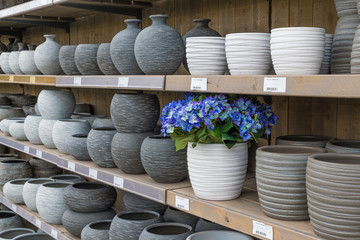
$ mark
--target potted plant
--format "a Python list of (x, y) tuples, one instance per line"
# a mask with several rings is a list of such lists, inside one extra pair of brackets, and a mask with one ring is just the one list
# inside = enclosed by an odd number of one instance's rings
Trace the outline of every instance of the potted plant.
[(277, 117), (271, 110), (271, 106), (260, 102), (253, 98), (234, 95), (200, 95), (189, 93), (185, 95), (185, 99), (171, 102), (164, 107), (161, 118), (162, 128), (161, 130), (164, 135), (170, 135), (175, 141), (176, 149), (179, 150), (187, 146), (188, 150), (187, 156), (188, 162), (189, 176), (196, 196), (208, 200), (228, 200), (237, 198), (241, 192), (242, 186), (246, 176), (248, 157), (248, 142), (252, 140), (256, 141), (260, 138), (267, 138), (271, 131), (272, 126), (276, 123)]

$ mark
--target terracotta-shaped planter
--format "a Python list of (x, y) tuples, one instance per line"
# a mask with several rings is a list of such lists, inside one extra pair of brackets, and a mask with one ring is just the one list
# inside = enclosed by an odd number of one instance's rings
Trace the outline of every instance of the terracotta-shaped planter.
[(21, 70), (24, 74), (31, 75), (38, 75), (42, 74), (36, 66), (34, 58), (35, 51), (33, 50), (28, 50), (26, 51), (21, 51), (19, 57), (19, 66)]
[(100, 220), (98, 221), (97, 221), (90, 223), (84, 227), (81, 233), (81, 239), (84, 240), (108, 240), (109, 238), (109, 231), (112, 220)]
[(186, 224), (176, 223), (158, 223), (145, 227), (145, 228), (142, 232), (138, 240), (186, 240), (187, 237), (193, 233), (193, 228), (190, 226)]
[(79, 75), (81, 74), (78, 69), (75, 63), (75, 52), (77, 45), (65, 45), (61, 47), (59, 53), (59, 62), (62, 69), (65, 74), (70, 75)]
[(10, 53), (9, 58), (9, 63), (10, 67), (12, 70), (16, 75), (20, 75), (24, 74), (21, 70), (19, 65), (19, 61), (20, 51), (14, 51)]

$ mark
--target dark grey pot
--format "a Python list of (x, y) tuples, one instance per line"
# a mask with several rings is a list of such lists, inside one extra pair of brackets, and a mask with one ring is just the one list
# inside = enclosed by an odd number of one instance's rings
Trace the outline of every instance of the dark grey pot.
[(84, 227), (81, 233), (81, 239), (84, 240), (108, 240), (109, 238), (109, 231), (112, 220), (100, 220), (98, 221), (97, 221), (90, 223)]
[(61, 175), (56, 175), (49, 177), (52, 179), (56, 182), (60, 182), (71, 183), (71, 184), (85, 181), (85, 179), (81, 176), (73, 174), (59, 174)]
[(124, 240), (122, 239), (131, 240), (138, 240), (141, 233), (145, 227), (155, 223), (161, 222), (161, 217), (159, 213), (150, 211), (127, 211), (119, 213), (115, 216), (111, 224), (109, 234), (111, 240)]
[(75, 62), (75, 52), (77, 45), (65, 45), (61, 47), (59, 54), (59, 61), (62, 69), (65, 74), (70, 75), (79, 75), (81, 74), (77, 68)]
[(149, 136), (153, 135), (153, 131), (148, 133), (116, 133), (112, 140), (111, 149), (112, 158), (117, 167), (121, 169), (124, 172), (130, 174), (141, 174), (146, 172), (142, 164), (140, 155), (141, 145), (144, 139)]
[(156, 126), (159, 117), (160, 111), (160, 104), (158, 99), (156, 95), (150, 94), (115, 94), (113, 97), (110, 108), (111, 115), (112, 121), (113, 121), (118, 132), (133, 133), (148, 132), (152, 132)]
[(56, 148), (52, 138), (52, 133), (54, 125), (55, 124), (57, 120), (49, 119), (43, 119), (40, 121), (39, 128), (39, 136), (42, 143), (48, 148)]
[(87, 139), (88, 135), (80, 134), (75, 134), (67, 140), (66, 144), (66, 148), (69, 154), (71, 155), (78, 160), (85, 161), (91, 161), (91, 157), (89, 155), (87, 148)]
[(136, 60), (140, 68), (145, 74), (154, 75), (170, 75), (176, 72), (180, 66), (184, 56), (185, 56), (185, 47), (180, 34), (174, 29), (166, 24), (167, 15), (151, 15), (150, 17), (154, 23), (139, 33), (136, 39), (134, 48)]
[(167, 222), (171, 222), (182, 223), (190, 225), (194, 230), (199, 219), (199, 217), (189, 214), (171, 207), (168, 207), (164, 214), (164, 221)]
[(146, 210), (158, 212), (159, 214), (163, 215), (167, 208), (167, 205), (162, 204), (146, 198), (133, 194), (129, 192), (125, 191), (123, 196), (123, 200), (125, 207), (129, 210), (135, 210), (133, 211), (140, 210)]
[(228, 228), (219, 224), (213, 223), (215, 222), (208, 221), (204, 219), (200, 218), (196, 225), (195, 230), (195, 232), (209, 231), (212, 230), (232, 230)]
[(126, 75), (140, 75), (144, 74), (139, 67), (135, 57), (134, 48), (136, 38), (141, 31), (139, 25), (142, 21), (138, 19), (127, 19), (124, 21), (127, 25), (127, 28), (121, 31), (114, 36), (111, 42), (110, 51), (111, 58), (115, 66), (120, 73)]
[(5, 210), (1, 210), (0, 213), (0, 231), (6, 230), (12, 228), (20, 228), (24, 227), (24, 223), (21, 217), (20, 217), (15, 213), (11, 211)]
[(187, 237), (193, 233), (193, 228), (190, 226), (186, 224), (178, 223), (157, 223), (146, 227), (142, 232), (139, 238), (139, 240), (186, 240)]
[(97, 63), (102, 73), (106, 75), (117, 75), (121, 74), (119, 72), (114, 65), (111, 58), (110, 53), (110, 43), (101, 43), (99, 47), (97, 53)]
[(54, 238), (46, 233), (27, 233), (29, 234), (24, 234), (16, 237), (12, 240), (53, 240)]
[(11, 160), (1, 160), (0, 163), (0, 189), (2, 190), (4, 184), (9, 181), (14, 179), (23, 178), (31, 178), (32, 176), (32, 170), (30, 165), (28, 161), (20, 159), (13, 159)]
[(109, 209), (105, 211), (94, 213), (81, 213), (75, 212), (69, 209), (67, 209), (64, 213), (62, 219), (62, 223), (66, 230), (75, 236), (80, 237), (83, 229), (86, 225), (92, 222), (102, 220), (109, 220), (113, 219), (116, 214), (116, 213), (113, 209)]
[(33, 158), (29, 160), (29, 162), (33, 170), (33, 177), (36, 178), (48, 178), (48, 177), (62, 173), (62, 169), (53, 164), (47, 162), (43, 160), (37, 158)]
[(89, 182), (81, 182), (68, 186), (64, 191), (64, 200), (68, 207), (72, 210), (78, 212), (86, 213), (97, 212), (101, 212), (106, 210), (112, 207), (116, 200), (117, 195), (116, 190), (112, 187), (101, 183)]
[(11, 228), (0, 232), (0, 239), (3, 240), (8, 239), (12, 239), (18, 236), (28, 233), (34, 233), (34, 230), (27, 228)]
[(116, 130), (112, 128), (95, 128), (97, 129), (92, 129), (89, 134), (87, 140), (87, 146), (88, 152), (91, 158), (98, 166), (108, 168), (115, 168), (116, 166), (112, 157), (111, 150), (111, 143), (114, 136), (116, 132)]
[(101, 75), (103, 74), (100, 69), (97, 63), (97, 52), (100, 45), (98, 44), (79, 44), (76, 49), (75, 52), (75, 62), (77, 67), (79, 71), (82, 75)]

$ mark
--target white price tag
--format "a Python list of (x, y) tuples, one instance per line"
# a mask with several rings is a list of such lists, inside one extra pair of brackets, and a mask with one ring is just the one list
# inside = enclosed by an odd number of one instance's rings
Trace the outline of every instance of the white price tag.
[(124, 88), (128, 87), (129, 83), (129, 77), (119, 77), (118, 80), (118, 87), (124, 87)]
[(190, 90), (206, 91), (207, 89), (207, 78), (192, 78), (191, 81), (191, 85)]
[(39, 228), (41, 228), (42, 224), (42, 222), (38, 219), (36, 219), (35, 225)]
[(12, 204), (11, 208), (15, 213), (17, 210), (17, 206), (14, 204)]
[(273, 240), (273, 227), (268, 225), (263, 224), (265, 223), (258, 222), (253, 220), (253, 234), (258, 235), (267, 239), (272, 240)]
[(96, 179), (97, 179), (97, 174), (98, 174), (97, 170), (89, 168), (89, 177)]
[(38, 150), (36, 150), (36, 157), (38, 158), (42, 158), (42, 151)]
[(56, 239), (57, 239), (58, 235), (58, 233), (55, 229), (51, 229), (51, 236)]
[(68, 169), (72, 171), (75, 171), (75, 163), (72, 162), (68, 162)]
[(265, 77), (264, 80), (264, 92), (274, 92), (285, 93), (286, 91), (286, 77)]
[(116, 187), (123, 188), (124, 186), (124, 179), (116, 176), (114, 176), (114, 184)]
[(82, 78), (80, 77), (74, 77), (74, 86), (81, 86), (82, 82)]
[(25, 153), (29, 153), (30, 151), (30, 150), (29, 146), (24, 146), (24, 151)]
[(175, 206), (182, 209), (189, 211), (189, 199), (184, 198), (182, 197), (176, 196), (176, 199)]

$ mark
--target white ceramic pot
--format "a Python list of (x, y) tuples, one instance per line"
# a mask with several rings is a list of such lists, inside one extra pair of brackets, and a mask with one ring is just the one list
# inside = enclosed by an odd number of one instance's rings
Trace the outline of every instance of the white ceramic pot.
[(9, 58), (9, 63), (10, 67), (14, 73), (18, 75), (22, 75), (23, 73), (20, 68), (19, 63), (19, 61), (20, 51), (14, 51), (10, 53)]
[(29, 209), (33, 211), (37, 212), (36, 201), (36, 196), (38, 189), (42, 183), (52, 182), (55, 180), (48, 178), (38, 178), (36, 179), (31, 179), (26, 182), (23, 187), (22, 194), (24, 201), (24, 202)]
[(10, 180), (4, 185), (3, 190), (4, 195), (12, 202), (16, 204), (24, 204), (23, 194), (23, 190), (24, 184), (30, 179), (28, 178), (22, 178), (20, 179)]
[(24, 123), (24, 131), (26, 136), (30, 142), (30, 143), (35, 144), (42, 144), (39, 134), (39, 129), (40, 121), (42, 120), (42, 116), (40, 115), (29, 115), (25, 118)]
[(35, 51), (33, 50), (28, 50), (26, 51), (21, 51), (19, 57), (19, 66), (21, 70), (24, 74), (33, 75), (37, 75), (41, 74), (41, 73), (36, 66), (34, 58), (34, 55)]
[(43, 119), (40, 121), (39, 128), (39, 136), (42, 143), (48, 148), (56, 148), (52, 138), (52, 133), (54, 125), (55, 124), (57, 120), (47, 119)]
[(229, 149), (223, 144), (204, 144), (198, 143), (194, 149), (189, 142), (187, 155), (190, 180), (196, 196), (203, 199), (210, 200), (229, 200), (237, 198), (240, 195), (244, 181), (246, 176), (248, 159), (248, 149), (246, 143), (240, 143)]
[(28, 141), (28, 140), (25, 134), (24, 127), (24, 121), (22, 120), (14, 122), (11, 125), (10, 123), (9, 131), (10, 135), (16, 139), (16, 140), (23, 141)]

